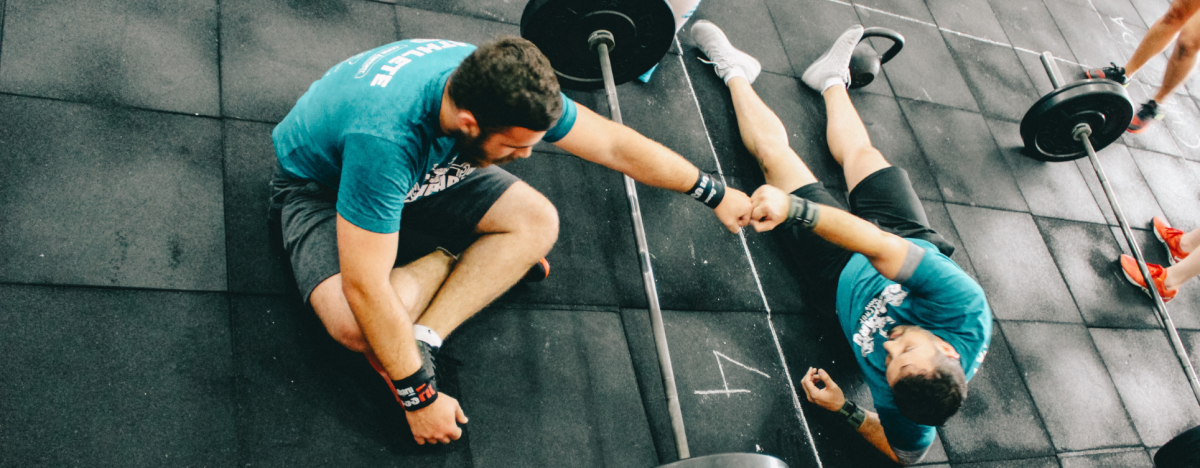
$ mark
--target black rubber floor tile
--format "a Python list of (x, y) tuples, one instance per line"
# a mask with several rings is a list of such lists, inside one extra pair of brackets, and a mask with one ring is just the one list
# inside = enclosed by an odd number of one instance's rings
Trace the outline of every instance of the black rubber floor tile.
[(919, 0), (863, 0), (854, 2), (857, 6), (871, 8), (873, 14), (884, 12), (888, 13), (912, 20), (930, 23), (934, 23), (934, 18), (930, 12), (926, 2)]
[(1054, 18), (1041, 0), (989, 0), (992, 11), (1005, 30), (1007, 39), (1003, 41), (1018, 47), (1040, 53), (1047, 50), (1057, 57), (1074, 61), (1074, 57)]
[(1200, 424), (1200, 412), (1190, 386), (1164, 331), (1159, 330), (1090, 329), (1091, 334), (1145, 446), (1161, 446), (1178, 434)]
[(693, 24), (699, 20), (708, 20), (720, 27), (734, 46), (756, 58), (766, 71), (789, 75), (794, 73), (779, 35), (776, 31), (766, 0), (709, 0), (701, 2), (689, 21), (677, 35), (685, 53), (685, 58), (693, 55), (690, 50), (696, 47), (690, 31)]
[(941, 0), (927, 0), (927, 4), (935, 19), (936, 24), (941, 28), (986, 39), (1007, 44), (1008, 40), (1006, 33), (986, 0), (969, 0), (963, 1)]
[(310, 85), (336, 64), (357, 54), (397, 40), (395, 12), (393, 6), (373, 2), (351, 1), (321, 1), (252, 0), (223, 5), (221, 25), (222, 45), (221, 51), (222, 111), (224, 116), (263, 121), (276, 122), (281, 120)]
[(547, 310), (492, 309), (484, 312), (455, 332), (444, 353), (463, 362), (457, 371), (471, 432), (471, 456), (474, 463), (481, 466), (556, 465), (568, 460), (575, 466), (648, 466), (658, 462), (622, 329), (621, 316), (614, 312), (594, 312)]
[(222, 290), (226, 288), (224, 217), (222, 213), (221, 127), (217, 120), (126, 109), (102, 109), (82, 104), (0, 95), (0, 172), (7, 182), (0, 187), (0, 212), (5, 214), (0, 226), (0, 281), (197, 290)]
[[(1192, 330), (1179, 330), (1180, 339), (1184, 345), (1187, 354), (1194, 369), (1200, 368), (1200, 340), (1200, 331)], [(1183, 372), (1181, 367), (1179, 372)]]
[(1093, 454), (1072, 456), (1071, 454), (1064, 454), (1060, 455), (1061, 468), (1152, 468), (1154, 464), (1145, 450), (1133, 450), (1122, 452)]
[(1156, 328), (1160, 326), (1153, 310), (1153, 304), (1145, 295), (1131, 294), (1132, 289), (1123, 278), (1118, 259), (1122, 251), (1109, 226), (1104, 225), (1035, 217), (1036, 222), (1059, 269), (1062, 273), (1085, 321), (1091, 327)]
[(901, 100), (900, 104), (929, 162), (934, 169), (944, 201), (1021, 211), (1029, 210), (1004, 156), (997, 145), (981, 115), (964, 111), (917, 101)]
[[(829, 152), (825, 137), (826, 127), (823, 101), (819, 95), (793, 77), (764, 73), (754, 83), (755, 92), (778, 116), (787, 131), (791, 147), (819, 180), (826, 184), (841, 188), (845, 186), (841, 168)], [(707, 65), (692, 59), (689, 52), (684, 58), (708, 133), (724, 173), (729, 176), (758, 185), (763, 182), (763, 174), (756, 161), (743, 144), (729, 90)], [(700, 155), (688, 156), (701, 164)], [(704, 154), (712, 154), (709, 149)]]
[(1094, 10), (1085, 6), (1081, 6), (1070, 1), (1055, 1), (1044, 2), (1050, 12), (1078, 62), (1093, 67), (1103, 66), (1111, 62), (1122, 62), (1126, 57), (1122, 52), (1123, 48), (1120, 43), (1120, 34), (1113, 32), (1106, 20)]
[(1122, 24), (1143, 29), (1147, 28), (1134, 5), (1130, 0), (1050, 0), (1070, 3), (1089, 10), (1102, 17), (1111, 28), (1120, 29)]
[(895, 98), (868, 93), (853, 93), (851, 97), (856, 109), (866, 128), (872, 143), (892, 165), (903, 168), (908, 173), (914, 189), (920, 198), (928, 200), (941, 200), (942, 196), (938, 187), (934, 169), (921, 151), (914, 133)]
[(1058, 458), (1053, 457), (1040, 458), (1015, 460), (1010, 460), (987, 462), (959, 464), (954, 464), (954, 468), (1009, 468), (1013, 467), (1028, 468), (1059, 468)]
[(1081, 318), (1073, 300), (1031, 216), (1027, 214), (947, 204), (947, 209), (956, 226), (995, 316), (1007, 320), (1030, 320), (1064, 322), (1080, 322)]
[(559, 240), (546, 258), (551, 265), (550, 276), (543, 282), (517, 285), (500, 300), (506, 302), (552, 304), (615, 305), (619, 304), (618, 285), (626, 285), (627, 300), (644, 303), (645, 295), (641, 286), (637, 255), (621, 174), (570, 155), (535, 153), (532, 157), (506, 165), (505, 169), (516, 175), (547, 197), (559, 209)]
[[(711, 209), (687, 196), (656, 188), (640, 186), (638, 192), (646, 228), (646, 235), (662, 308), (679, 310), (734, 311), (764, 310), (763, 302), (743, 246), (737, 235), (728, 231), (718, 220)], [(640, 280), (636, 284), (622, 283), (623, 297), (631, 294), (640, 298), (643, 290)], [(637, 307), (645, 303), (640, 299), (620, 303), (624, 307)], [(618, 273), (624, 281), (641, 279), (631, 274)]]
[(1086, 328), (1080, 324), (1059, 324), (1028, 322), (1003, 322), (1001, 326), (1013, 353), (1014, 359), (1032, 395), (1057, 451), (1074, 451), (1119, 446), (1140, 445), (1140, 441), (1129, 419), (1111, 378), (1098, 353)]
[(923, 200), (922, 203), (932, 228), (957, 248), (950, 258), (970, 275), (978, 281), (978, 277), (970, 260), (969, 256), (957, 229), (954, 225), (944, 203), (933, 201)]
[[(1130, 149), (1120, 144), (1114, 144), (1098, 152), (1098, 158), (1124, 215), (1131, 226), (1139, 228), (1149, 228), (1153, 216), (1163, 216), (1163, 211), (1134, 159)], [(1118, 225), (1116, 218), (1089, 158), (1076, 160), (1075, 164), (1087, 182), (1095, 200), (1110, 225)]]
[[(687, 74), (692, 72), (684, 69), (685, 60), (694, 60), (690, 52), (685, 56), (667, 55), (659, 64), (651, 80), (646, 83), (636, 80), (618, 88), (620, 107), (625, 125), (676, 152), (704, 171), (715, 172), (717, 168), (700, 107), (703, 103), (698, 103)], [(606, 98), (597, 112), (605, 116), (610, 115)], [(716, 78), (710, 66), (705, 67), (710, 78)]]
[(1021, 376), (1014, 363), (1008, 346), (999, 328), (994, 328), (986, 359), (968, 385), (968, 396), (962, 409), (943, 426), (940, 432), (950, 459), (956, 463), (979, 461), (1014, 459), (1055, 455), (1049, 437), (1027, 388), (1020, 384)]
[(492, 20), (490, 21), (472, 17), (414, 8), (398, 6), (395, 8), (398, 27), (399, 38), (443, 38), (477, 45), (481, 45), (503, 35), (520, 35), (519, 25)]
[(905, 98), (936, 103), (965, 110), (978, 112), (979, 108), (966, 82), (960, 73), (939, 30), (934, 26), (859, 9), (863, 24), (868, 27), (884, 27), (895, 30), (905, 37), (904, 51), (887, 64), (888, 79), (896, 95)]
[(1170, 0), (1129, 0), (1138, 13), (1144, 24), (1148, 27), (1152, 25), (1169, 10)]
[(1187, 162), (1180, 158), (1149, 151), (1142, 151), (1130, 148), (1132, 156), (1164, 213), (1173, 226), (1186, 231), (1200, 227), (1200, 211), (1196, 210), (1197, 203), (1200, 199), (1200, 183)]
[(1022, 154), (1023, 145), (1018, 124), (1002, 121), (987, 119), (987, 123), (1008, 164), (1011, 168), (1020, 189), (1029, 206), (1031, 214), (1050, 217), (1104, 224), (1104, 217), (1078, 166), (1070, 162), (1045, 162), (1032, 159)]
[(272, 124), (227, 120), (223, 122), (225, 154), (224, 182), (227, 259), (230, 291), (254, 293), (291, 293), (295, 291), (295, 284), (288, 266), (288, 260), (280, 239), (272, 243), (267, 221), (268, 199), (270, 195), (269, 183), (277, 163), (271, 137)]
[(519, 25), (527, 2), (523, 1), (501, 0), (395, 0), (396, 5), (416, 8), (462, 16), (467, 16)]
[[(1200, 281), (1188, 281), (1183, 284), (1175, 298), (1167, 304), (1167, 309), (1176, 328), (1200, 329)], [(1133, 230), (1133, 235), (1146, 262), (1163, 266), (1169, 264), (1165, 247), (1154, 236), (1152, 232), (1144, 230)], [(1122, 276), (1123, 284), (1118, 293), (1144, 297), (1149, 311), (1157, 317), (1157, 312), (1147, 292), (1136, 287), (1130, 283)], [(1112, 226), (1113, 237), (1117, 239), (1123, 254), (1132, 255), (1120, 227)]]
[(0, 285), (0, 351), (6, 356), (0, 366), (4, 376), (0, 381), (0, 443), (4, 448), (4, 464), (14, 466), (160, 466), (164, 463), (201, 466), (231, 466), (236, 442), (232, 396), (229, 318), (226, 297), (210, 294)]
[(1192, 161), (1200, 161), (1200, 132), (1196, 131), (1200, 128), (1200, 110), (1192, 99), (1183, 96), (1175, 95), (1165, 108), (1167, 115), (1162, 122), (1166, 126), (1184, 157)]
[(805, 69), (831, 46), (836, 38), (849, 27), (860, 22), (854, 8), (847, 3), (824, 0), (766, 0), (774, 23), (791, 64), (792, 75), (798, 77), (802, 75)]
[(997, 45), (944, 32), (944, 37), (965, 79), (984, 115), (1018, 123), (1040, 96), (1022, 65), (1016, 51), (1010, 47)]
[[(1135, 134), (1126, 132), (1121, 139), (1127, 146), (1176, 156), (1180, 156), (1184, 154), (1172, 136), (1169, 127), (1160, 121), (1147, 126), (1141, 133)], [(1141, 105), (1153, 97), (1153, 92), (1138, 85), (1130, 85), (1127, 89), (1130, 98), (1134, 105), (1134, 113), (1139, 110)]]
[[(769, 232), (755, 233), (751, 227), (744, 230), (749, 250), (768, 305), (774, 313), (784, 313), (800, 310), (817, 298), (805, 289), (805, 275), (789, 256), (781, 238)], [(825, 291), (827, 297), (832, 297), (831, 291)]]
[(664, 318), (682, 413), (692, 456), (736, 452), (759, 452), (778, 457), (793, 467), (816, 467), (816, 460), (795, 405), (791, 388), (773, 337), (766, 313), (711, 313), (688, 311), (666, 311)]
[(218, 7), (215, 0), (194, 1), (176, 0), (164, 2), (132, 1), (97, 3), (55, 0), (51, 1), (12, 1), (7, 3), (3, 36), (3, 57), (0, 61), (0, 92), (213, 116), (219, 114), (218, 51), (217, 47)]

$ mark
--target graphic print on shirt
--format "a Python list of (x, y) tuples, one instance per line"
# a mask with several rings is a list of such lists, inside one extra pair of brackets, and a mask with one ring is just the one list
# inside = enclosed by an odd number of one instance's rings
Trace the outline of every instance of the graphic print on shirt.
[(860, 327), (853, 337), (853, 342), (860, 347), (862, 356), (865, 357), (874, 351), (874, 341), (876, 333), (886, 340), (884, 327), (896, 323), (894, 318), (888, 316), (886, 305), (898, 306), (902, 304), (908, 293), (903, 290), (899, 284), (890, 284), (865, 306), (865, 310), (859, 320)]
[(445, 167), (435, 167), (429, 172), (425, 174), (423, 180), (409, 191), (404, 202), (408, 203), (444, 190), (457, 183), (477, 169), (468, 163), (457, 163), (453, 160)]
[[(386, 87), (401, 67), (413, 62), (413, 58), (419, 58), (440, 50), (469, 45), (464, 43), (447, 40), (425, 39), (414, 39), (407, 42), (415, 44), (425, 44), (391, 58), (380, 68), (381, 72), (375, 75), (370, 82), (370, 86)], [(399, 44), (373, 54), (360, 68), (355, 77), (357, 79), (364, 78), (378, 61), (390, 54), (408, 48), (408, 44)]]

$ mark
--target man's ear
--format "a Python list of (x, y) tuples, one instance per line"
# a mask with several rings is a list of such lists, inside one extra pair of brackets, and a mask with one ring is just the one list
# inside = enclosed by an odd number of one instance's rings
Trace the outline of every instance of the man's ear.
[(945, 341), (940, 339), (938, 339), (936, 343), (937, 348), (944, 354), (949, 358), (957, 360), (961, 358), (960, 354), (954, 349), (954, 347)]
[(477, 121), (474, 116), (470, 111), (460, 109), (456, 111), (455, 116), (457, 127), (465, 134), (473, 138), (478, 136), (480, 133), (480, 128)]

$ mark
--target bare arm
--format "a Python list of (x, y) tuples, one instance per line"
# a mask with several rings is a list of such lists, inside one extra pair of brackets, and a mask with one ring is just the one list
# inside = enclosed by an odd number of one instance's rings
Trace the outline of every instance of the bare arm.
[[(819, 213), (812, 230), (818, 235), (834, 244), (853, 252), (864, 254), (878, 272), (889, 279), (895, 279), (900, 272), (908, 255), (910, 243), (896, 235), (883, 231), (876, 226), (845, 211), (825, 205), (819, 205)], [(752, 198), (753, 209), (751, 225), (760, 232), (773, 229), (781, 223), (787, 220), (792, 201), (790, 196), (777, 188), (769, 185), (765, 185), (756, 190)]]
[(366, 340), (393, 381), (411, 375), (421, 368), (422, 362), (412, 335), (412, 319), (397, 295), (389, 280), (397, 249), (398, 233), (380, 234), (360, 228), (346, 220), (339, 214), (337, 218), (337, 239), (344, 294)]
[[(699, 169), (675, 152), (627, 127), (604, 118), (583, 106), (578, 106), (576, 120), (570, 132), (555, 144), (561, 148), (584, 159), (626, 174), (641, 183), (682, 193), (691, 189), (701, 174)], [(721, 203), (714, 211), (719, 220), (732, 232), (749, 223), (750, 199), (742, 192), (733, 188), (727, 188)]]
[[(802, 387), (806, 394), (808, 401), (816, 404), (829, 411), (838, 411), (845, 404), (846, 400), (842, 391), (823, 369), (810, 368), (801, 381)], [(896, 455), (888, 442), (877, 413), (863, 410), (867, 416), (863, 423), (857, 428), (857, 432), (882, 453), (896, 463), (904, 464)], [(822, 382), (826, 388), (818, 388), (816, 382)]]

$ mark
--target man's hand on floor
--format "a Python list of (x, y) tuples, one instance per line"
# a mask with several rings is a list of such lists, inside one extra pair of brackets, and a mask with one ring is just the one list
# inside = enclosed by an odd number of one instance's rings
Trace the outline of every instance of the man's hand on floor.
[[(842, 408), (846, 400), (841, 389), (829, 376), (823, 369), (810, 368), (801, 380), (802, 386), (806, 394), (808, 401), (816, 404), (830, 411), (837, 411)], [(817, 388), (817, 382), (823, 383), (824, 388)]]
[(714, 209), (714, 213), (726, 228), (735, 233), (742, 227), (747, 225), (750, 221), (751, 207), (751, 200), (744, 192), (727, 186), (724, 197), (719, 205)]
[(441, 443), (446, 444), (461, 437), (462, 430), (457, 424), (466, 424), (468, 420), (456, 399), (443, 393), (438, 395), (437, 400), (428, 406), (419, 410), (405, 413), (412, 433), (416, 442), (422, 445), (427, 442), (432, 444)]

